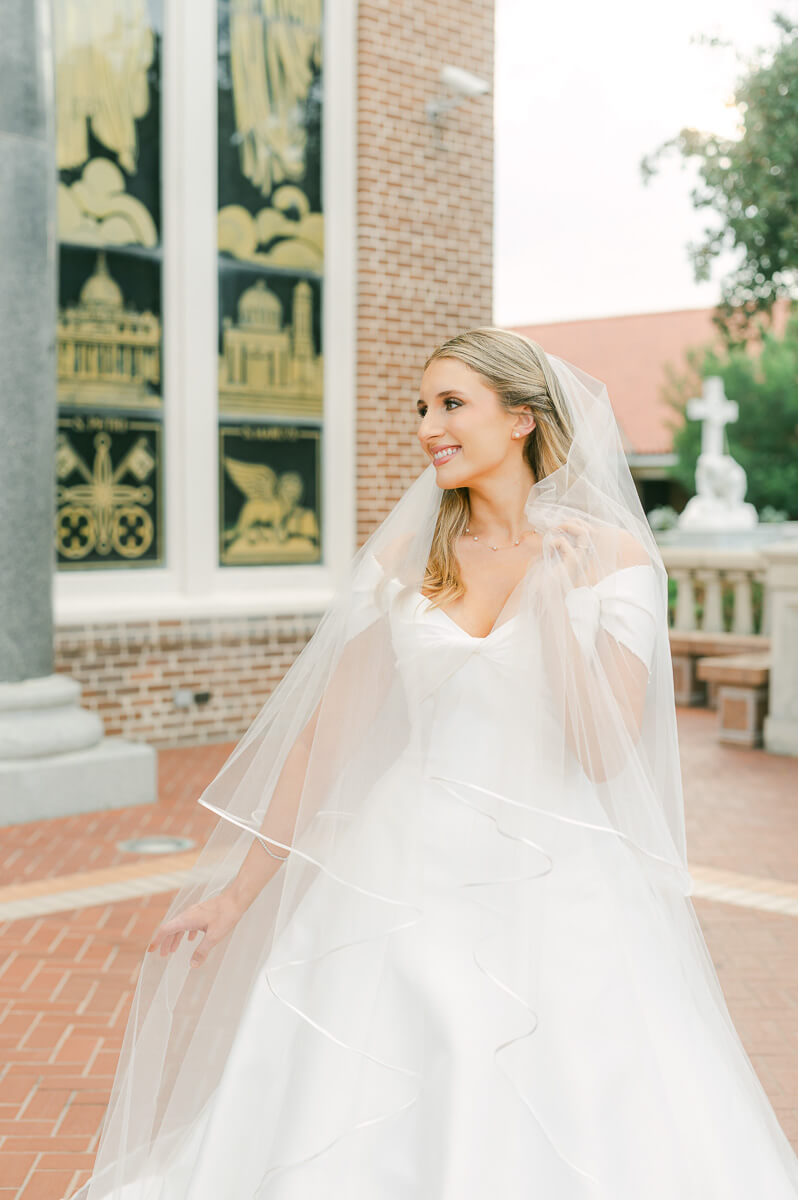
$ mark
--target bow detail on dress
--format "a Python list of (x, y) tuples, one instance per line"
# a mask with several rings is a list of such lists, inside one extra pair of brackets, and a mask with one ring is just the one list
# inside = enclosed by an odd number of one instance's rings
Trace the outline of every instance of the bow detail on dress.
[(587, 651), (594, 645), (599, 626), (605, 628), (610, 635), (633, 651), (645, 664), (650, 672), (656, 630), (654, 614), (657, 610), (656, 601), (656, 575), (648, 564), (636, 564), (612, 572), (594, 585), (575, 587), (566, 594), (565, 601), (574, 634), (583, 650)]

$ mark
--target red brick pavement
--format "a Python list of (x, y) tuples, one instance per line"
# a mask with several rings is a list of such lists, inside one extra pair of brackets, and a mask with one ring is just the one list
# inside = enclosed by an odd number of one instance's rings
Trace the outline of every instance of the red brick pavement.
[(718, 715), (705, 709), (677, 709), (684, 789), (689, 861), (749, 874), (798, 882), (798, 759), (720, 744), (714, 736)]
[(9, 1195), (30, 1200), (60, 1200), (88, 1177), (121, 1043), (137, 970), (150, 934), (168, 903), (167, 895), (0, 925), (4, 959), (0, 974), (0, 1058), (6, 1064), (0, 1075), (0, 1178)]
[[(60, 1200), (74, 1191), (90, 1173), (138, 969), (147, 942), (171, 897), (159, 895), (0, 925), (0, 1200)], [(690, 861), (798, 882), (797, 794), (798, 761), (719, 745), (714, 740), (714, 713), (683, 709), (679, 714)], [(798, 1149), (798, 918), (696, 899), (696, 908), (736, 1026), (786, 1132)], [(160, 803), (153, 806), (32, 824), (0, 831), (5, 882), (26, 881), (133, 860), (113, 843), (146, 831), (186, 834), (200, 840), (214, 819), (194, 801), (227, 756), (229, 745), (159, 752)]]

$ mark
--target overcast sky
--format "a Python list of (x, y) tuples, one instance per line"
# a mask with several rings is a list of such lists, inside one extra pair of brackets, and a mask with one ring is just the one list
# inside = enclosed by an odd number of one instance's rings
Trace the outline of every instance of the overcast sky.
[(632, 0), (496, 0), (495, 122), (496, 128), (495, 288), (494, 321), (508, 325), (710, 306), (718, 299), (719, 262), (709, 283), (695, 284), (685, 248), (705, 227), (709, 210), (694, 211), (688, 198), (698, 173), (671, 151), (647, 187), (640, 178), (639, 159), (686, 125), (733, 136), (740, 116), (727, 102), (741, 68), (733, 49), (715, 49), (690, 42), (693, 35), (718, 35), (745, 54), (777, 40), (771, 11), (795, 12), (798, 0), (672, 0), (660, 7)]

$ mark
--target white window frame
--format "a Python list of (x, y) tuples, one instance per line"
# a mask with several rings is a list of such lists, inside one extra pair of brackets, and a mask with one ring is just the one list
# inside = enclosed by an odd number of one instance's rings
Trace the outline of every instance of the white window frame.
[(163, 475), (165, 526), (165, 565), (155, 568), (55, 571), (53, 603), (56, 626), (102, 621), (234, 615), (321, 613), (328, 606), (354, 552), (356, 532), (355, 444), (356, 332), (356, 0), (325, 0), (322, 150), (322, 188), (325, 234), (322, 306), (324, 381), (322, 432), (322, 563), (297, 566), (219, 567), (218, 560), (217, 103), (217, 0), (164, 0), (162, 105), (163, 383), (164, 409)]

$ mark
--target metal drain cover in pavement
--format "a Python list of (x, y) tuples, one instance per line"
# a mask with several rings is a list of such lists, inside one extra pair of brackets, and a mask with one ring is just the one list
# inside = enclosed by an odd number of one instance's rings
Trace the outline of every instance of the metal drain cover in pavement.
[(149, 854), (154, 855), (179, 853), (193, 848), (195, 844), (191, 838), (169, 835), (150, 835), (118, 842), (116, 847), (124, 852), (138, 854)]

